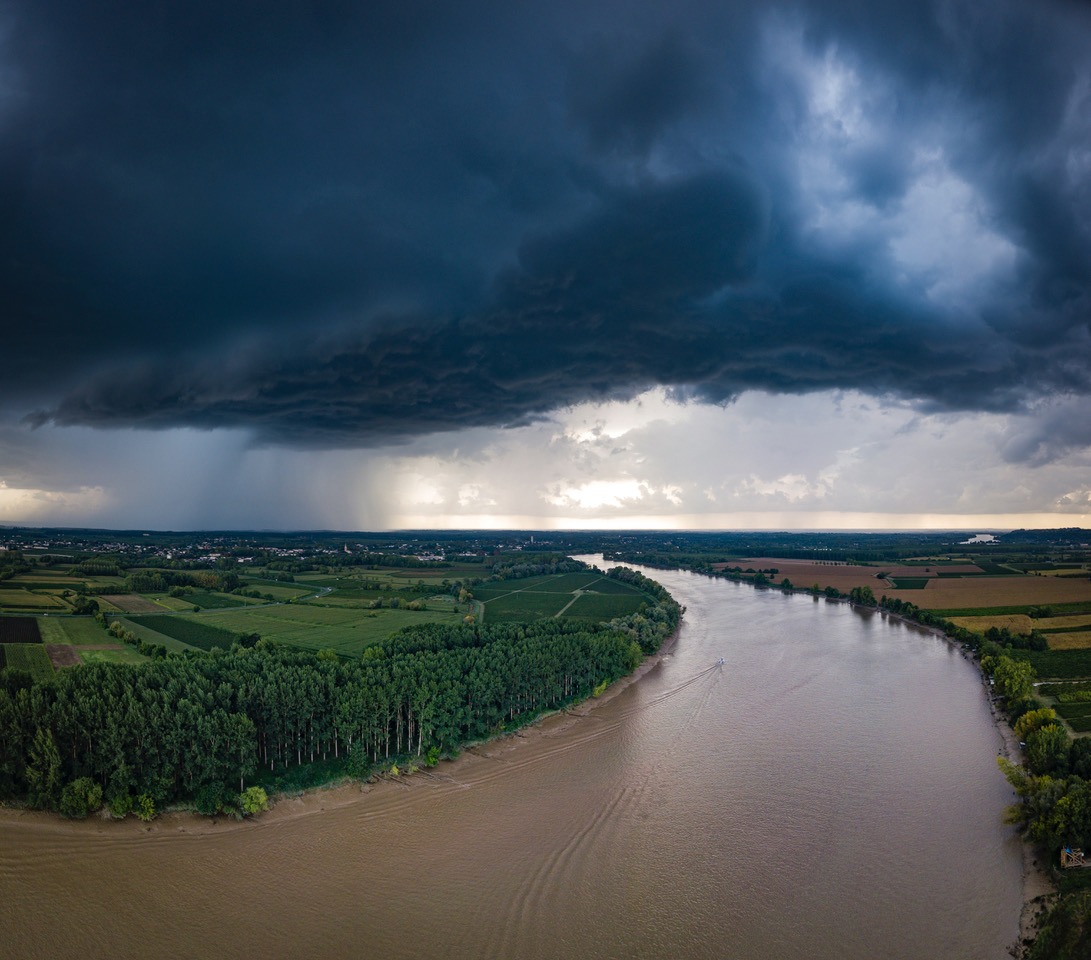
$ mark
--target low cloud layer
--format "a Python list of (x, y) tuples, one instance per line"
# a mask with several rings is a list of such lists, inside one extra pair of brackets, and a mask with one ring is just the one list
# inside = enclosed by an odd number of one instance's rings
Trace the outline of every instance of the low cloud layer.
[(326, 14), (208, 5), (33, 4), (16, 1), (0, 12), (0, 269), (6, 358), (0, 405), (34, 425), (242, 430), (268, 444), (325, 449), (385, 445), (477, 427), (520, 426), (580, 402), (628, 399), (659, 385), (681, 400), (724, 404), (751, 390), (783, 395), (842, 390), (912, 402), (920, 411), (1020, 413), (1022, 428), (1003, 448), (1011, 461), (1041, 464), (1086, 446), (1091, 370), (1091, 20), (1082, 4), (885, 0), (861, 19), (857, 4), (688, 3), (671, 13), (624, 4), (400, 4), (393, 13), (364, 5)]

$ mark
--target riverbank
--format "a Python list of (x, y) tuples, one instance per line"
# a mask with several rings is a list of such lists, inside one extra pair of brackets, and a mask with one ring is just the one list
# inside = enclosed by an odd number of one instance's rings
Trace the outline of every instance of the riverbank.
[[(1037, 932), (1039, 918), (1057, 892), (1054, 882), (1038, 851), (1032, 844), (1021, 838), (1022, 874), (1022, 904), (1020, 912), (1018, 948), (1033, 940)], [(1022, 765), (1023, 759), (1021, 747), (1005, 715), (998, 708), (987, 677), (976, 662), (985, 698), (999, 736), (1000, 746), (998, 753), (1016, 765)], [(929, 632), (945, 640), (951, 646), (959, 650), (966, 659), (974, 659), (965, 652), (964, 647), (939, 627), (921, 624), (909, 617), (891, 611), (883, 610), (885, 615)]]
[[(957, 650), (963, 658), (974, 662), (999, 740), (998, 754), (1019, 765), (1023, 762), (1022, 751), (1006, 718), (994, 702), (988, 680), (973, 656), (967, 652), (965, 647), (939, 627), (921, 623), (910, 616), (884, 608), (856, 603), (846, 596), (838, 597), (815, 594), (810, 588), (792, 587), (790, 593), (836, 603), (843, 603), (860, 610), (880, 614), (886, 619), (896, 620), (943, 640), (953, 649)], [(1040, 859), (1037, 849), (1020, 837), (1022, 902), (1020, 912), (1018, 946), (1034, 939), (1041, 914), (1057, 892), (1048, 868)], [(756, 590), (777, 591), (781, 589), (774, 584), (763, 586), (741, 579), (725, 578), (737, 583), (747, 583)], [(724, 578), (702, 572), (702, 575), (714, 580)]]
[[(1057, 891), (1046, 865), (1041, 862), (1038, 851), (1028, 841), (1022, 840), (1023, 883), (1023, 902), (1020, 916), (1019, 941), (1022, 945), (1035, 937), (1040, 914)], [(987, 678), (982, 673), (982, 683), (989, 706), (1001, 740), (1001, 749), (997, 753), (1015, 764), (1022, 764), (1022, 751), (1018, 741), (1004, 715), (998, 708), (990, 690)]]
[(172, 834), (198, 836), (230, 832), (306, 817), (347, 806), (376, 791), (400, 791), (430, 782), (456, 780), (467, 764), (482, 756), (495, 757), (541, 739), (557, 737), (593, 713), (660, 665), (675, 647), (681, 626), (663, 641), (657, 653), (646, 656), (632, 672), (616, 680), (598, 697), (591, 697), (562, 709), (542, 713), (524, 727), (465, 745), (454, 759), (441, 760), (436, 768), (419, 767), (412, 773), (391, 774), (379, 771), (366, 781), (343, 778), (299, 792), (271, 794), (269, 810), (254, 818), (242, 820), (222, 815), (210, 817), (191, 810), (168, 808), (146, 823), (132, 816), (117, 820), (105, 809), (84, 820), (68, 820), (50, 812), (0, 805), (0, 823), (14, 826), (20, 823), (49, 824), (59, 831), (100, 833), (118, 836), (168, 836)]
[[(1035, 847), (1021, 838), (1022, 874), (1022, 905), (1020, 910), (1018, 943), (1012, 947), (1019, 947), (1033, 940), (1037, 932), (1039, 918), (1057, 892), (1049, 870), (1041, 861)], [(1002, 755), (1015, 764), (1022, 765), (1022, 750), (1004, 714), (998, 709), (987, 678), (975, 661), (983, 688), (983, 692), (999, 736), (1000, 744), (998, 755)], [(894, 619), (934, 635), (959, 651), (965, 659), (974, 660), (966, 652), (964, 647), (939, 627), (922, 624), (911, 617), (890, 610), (880, 609), (885, 618)], [(881, 608), (855, 604), (847, 598), (825, 598), (827, 602), (832, 601), (873, 611)]]
[[(517, 956), (529, 960), (647, 956), (717, 960), (727, 943), (738, 960), (873, 960), (877, 955), (906, 960), (1000, 960), (1016, 936), (1021, 889), (1021, 852), (996, 819), (1008, 798), (1007, 783), (995, 780), (996, 733), (975, 692), (977, 673), (930, 636), (838, 607), (770, 597), (687, 576), (664, 576), (663, 583), (689, 609), (679, 636), (600, 698), (573, 706), (513, 735), (465, 749), (457, 761), (372, 784), (285, 798), (275, 811), (244, 824), (223, 821), (199, 837), (190, 818), (123, 826), (29, 822), (3, 833), (10, 840), (3, 878), (6, 952), (31, 960), (67, 960), (144, 953), (153, 960), (260, 952), (271, 957), (319, 958), (366, 951), (396, 960), (411, 960), (430, 942), (454, 960)], [(223, 892), (245, 890), (245, 910)]]

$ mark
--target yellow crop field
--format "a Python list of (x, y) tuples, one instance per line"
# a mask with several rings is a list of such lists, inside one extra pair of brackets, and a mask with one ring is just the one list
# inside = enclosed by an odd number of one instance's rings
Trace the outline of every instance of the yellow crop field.
[(1086, 649), (1091, 648), (1091, 631), (1069, 633), (1048, 634), (1048, 644), (1051, 650), (1062, 650)]
[(886, 591), (887, 593), (911, 601), (924, 609), (948, 609), (1027, 605), (1044, 605), (1069, 602), (1091, 602), (1091, 581), (1031, 576), (1009, 576), (1005, 577), (970, 577), (959, 579), (937, 579), (929, 581), (925, 589), (913, 591)]
[(66, 604), (59, 598), (49, 594), (32, 593), (26, 590), (18, 589), (1, 589), (0, 594), (0, 607), (4, 607), (24, 609), (69, 610)]
[(954, 617), (949, 619), (956, 625), (980, 634), (993, 627), (1000, 629), (1007, 629), (1016, 634), (1027, 634), (1037, 625), (1041, 625), (1039, 621), (1034, 621), (1026, 615), (1000, 615), (996, 616), (964, 617)]
[(1060, 616), (1052, 617), (1035, 621), (1036, 626), (1040, 629), (1048, 629), (1071, 628), (1091, 626), (1091, 614), (1076, 614), (1078, 615)]

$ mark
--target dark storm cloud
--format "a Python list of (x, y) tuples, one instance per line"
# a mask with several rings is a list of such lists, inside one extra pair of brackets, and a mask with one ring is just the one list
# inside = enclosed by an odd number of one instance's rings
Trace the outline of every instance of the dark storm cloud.
[[(471, 426), (520, 424), (580, 400), (628, 397), (659, 383), (694, 401), (724, 402), (749, 389), (796, 393), (843, 387), (913, 399), (935, 410), (1020, 410), (1053, 393), (1091, 395), (1090, 22), (1078, 5), (887, 2), (861, 13), (854, 2), (774, 7), (698, 2), (663, 11), (626, 4), (519, 5), (418, 3), (344, 6), (158, 5), (154, 11), (86, 4), (10, 4), (0, 18), (0, 280), (4, 293), (5, 405), (39, 410), (29, 421), (109, 427), (245, 427), (267, 442), (317, 446), (364, 445)], [(949, 263), (929, 261), (928, 236), (898, 245), (923, 156), (940, 155), (949, 179), (973, 191), (981, 248), (1015, 251), (996, 276), (974, 265), (974, 232)], [(856, 78), (872, 134), (859, 137), (852, 112), (831, 111), (816, 133), (807, 97), (836, 92), (837, 74), (806, 81), (832, 61)], [(849, 206), (867, 211), (873, 225), (831, 240), (823, 224)], [(1033, 460), (1043, 448), (1026, 439), (1010, 446)], [(947, 216), (942, 190), (929, 216)]]
[(698, 54), (678, 36), (672, 34), (654, 40), (651, 46), (632, 55), (629, 51), (620, 51), (604, 37), (597, 38), (573, 58), (568, 81), (568, 97), (571, 114), (596, 149), (645, 154), (663, 131), (681, 118), (705, 105), (710, 98), (710, 86)]

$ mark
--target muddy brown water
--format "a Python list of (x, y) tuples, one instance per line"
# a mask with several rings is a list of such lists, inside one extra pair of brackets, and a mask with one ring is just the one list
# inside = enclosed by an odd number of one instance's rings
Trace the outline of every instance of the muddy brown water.
[(514, 958), (944, 958), (1001, 960), (1017, 934), (1021, 869), (1019, 841), (999, 820), (1011, 793), (994, 765), (999, 743), (975, 667), (940, 639), (915, 627), (836, 604), (680, 573), (647, 570), (689, 608), (674, 651), (643, 678), (581, 716), (555, 718), (527, 736), (481, 746), (426, 776), (288, 801), (257, 823), (212, 825), (185, 817), (163, 818), (148, 828), (134, 822), (68, 824), (39, 815), (0, 810), (0, 957), (13, 958), (381, 957)]

